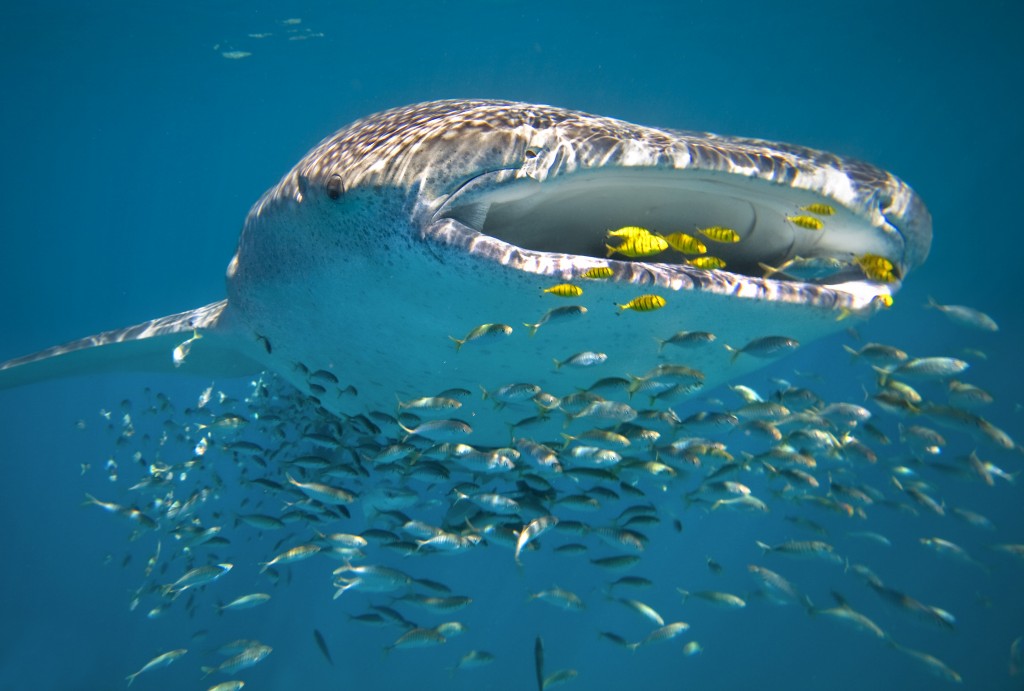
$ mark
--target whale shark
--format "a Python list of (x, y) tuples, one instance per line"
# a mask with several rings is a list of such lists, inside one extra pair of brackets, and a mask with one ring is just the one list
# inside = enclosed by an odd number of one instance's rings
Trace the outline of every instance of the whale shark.
[[(227, 298), (199, 308), (99, 334), (0, 364), (0, 389), (58, 377), (120, 371), (171, 372), (227, 378), (269, 370), (315, 399), (323, 409), (345, 416), (395, 410), (398, 401), (471, 391), (458, 413), (475, 444), (507, 443), (511, 425), (537, 407), (536, 392), (562, 398), (608, 379), (630, 382), (628, 396), (642, 391), (650, 373), (678, 364), (696, 373), (679, 398), (748, 373), (779, 355), (745, 347), (767, 337), (801, 345), (860, 322), (887, 306), (907, 275), (928, 258), (932, 220), (921, 198), (899, 178), (867, 163), (795, 145), (640, 125), (561, 108), (500, 100), (443, 100), (393, 109), (353, 122), (318, 144), (252, 206), (227, 269)], [(638, 257), (616, 252), (608, 231), (635, 226), (658, 238), (720, 227), (734, 231), (739, 242), (706, 242), (722, 268), (703, 268), (675, 249)], [(674, 348), (670, 337), (684, 331), (713, 334), (715, 341), (699, 348)], [(812, 277), (787, 274), (789, 265), (827, 259), (832, 269)], [(883, 280), (863, 268), (865, 257), (883, 258), (892, 269)], [(568, 297), (548, 289), (564, 283), (574, 287)], [(515, 390), (535, 394), (524, 402), (515, 400)], [(581, 352), (603, 356), (572, 360)]]

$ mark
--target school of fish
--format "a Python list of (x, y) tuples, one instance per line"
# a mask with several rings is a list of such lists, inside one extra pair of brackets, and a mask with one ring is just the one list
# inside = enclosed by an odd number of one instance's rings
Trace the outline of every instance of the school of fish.
[[(913, 353), (889, 344), (849, 341), (835, 356), (855, 369), (847, 400), (824, 400), (804, 372), (695, 395), (704, 376), (684, 363), (692, 349), (717, 349), (723, 358), (783, 358), (800, 346), (781, 330), (744, 343), (724, 344), (710, 331), (644, 334), (655, 359), (647, 372), (618, 372), (601, 352), (552, 353), (553, 367), (594, 370), (593, 384), (584, 391), (545, 391), (530, 382), (481, 382), (481, 390), (451, 389), (395, 401), (395, 407), (339, 420), (322, 409), (317, 399), (346, 393), (344, 374), (296, 362), (309, 387), (300, 392), (271, 374), (257, 378), (240, 394), (211, 385), (185, 406), (153, 391), (101, 414), (117, 449), (103, 465), (110, 483), (104, 496), (86, 495), (83, 502), (129, 524), (136, 533), (132, 551), (150, 550), (128, 605), (155, 620), (169, 609), (233, 611), (262, 607), (287, 585), (293, 568), (317, 571), (334, 595), (316, 606), (338, 607), (348, 615), (335, 631), (312, 630), (311, 643), (332, 666), (331, 643), (359, 628), (376, 637), (388, 658), (411, 648), (438, 648), (430, 663), (459, 675), (477, 674), (506, 652), (482, 647), (458, 616), (478, 600), (475, 592), (456, 592), (436, 575), (458, 567), (458, 557), (483, 550), (505, 566), (507, 596), (545, 617), (571, 617), (593, 608), (633, 613), (633, 628), (593, 630), (597, 645), (620, 649), (623, 665), (639, 664), (648, 647), (685, 659), (702, 653), (701, 628), (686, 621), (699, 608), (714, 607), (735, 622), (759, 606), (787, 605), (826, 626), (846, 625), (850, 636), (870, 636), (944, 682), (963, 681), (953, 664), (905, 644), (903, 625), (875, 623), (891, 611), (953, 635), (963, 614), (915, 598), (915, 585), (888, 571), (884, 552), (898, 541), (881, 532), (885, 514), (902, 513), (918, 533), (922, 558), (958, 562), (982, 580), (1000, 562), (1024, 570), (1024, 536), (996, 526), (975, 506), (950, 505), (943, 498), (950, 483), (1012, 487), (1019, 472), (1021, 447), (984, 413), (995, 401), (982, 387), (967, 380), (971, 357)], [(650, 555), (698, 523), (727, 517), (766, 526), (763, 538), (698, 556), (700, 570), (644, 571)], [(638, 226), (609, 231), (608, 253), (645, 258), (667, 250), (709, 257), (706, 245), (742, 242), (731, 228), (711, 227), (663, 236)], [(206, 676), (259, 678), (259, 664), (272, 654), (274, 641), (228, 640), (196, 667)], [(463, 402), (474, 396), (489, 400), (510, 427), (509, 443), (501, 447), (474, 445), (472, 422), (457, 418)], [(586, 667), (546, 671), (543, 641), (536, 639), (534, 670), (539, 691), (588, 678)], [(157, 677), (162, 669), (190, 658), (186, 643), (124, 672), (129, 685)], [(996, 322), (976, 309), (928, 303), (958, 326), (994, 332)], [(452, 352), (509, 335), (515, 326), (487, 323), (452, 337)], [(963, 521), (985, 536), (988, 552), (971, 551), (941, 536), (951, 521)], [(527, 590), (521, 576), (542, 562), (564, 563), (565, 580)], [(819, 203), (795, 211), (790, 222), (813, 233), (835, 210)], [(833, 573), (824, 600), (803, 575), (801, 560), (828, 564)], [(851, 259), (871, 280), (898, 280), (888, 259), (868, 256)], [(234, 541), (256, 535), (265, 555), (261, 562), (244, 563), (232, 554)], [(556, 307), (526, 328), (532, 332), (563, 319), (568, 329), (583, 307)], [(648, 293), (617, 307), (642, 313), (665, 306), (665, 297)], [(879, 560), (862, 564), (846, 554), (859, 542), (877, 548)], [(803, 276), (816, 268), (797, 259), (765, 273)], [(577, 298), (585, 285), (557, 284), (545, 291), (554, 298)], [(243, 570), (263, 584), (249, 593), (232, 584)], [(240, 487), (245, 499), (224, 505), (221, 488)], [(1019, 638), (1011, 643), (1011, 674), (1021, 674)], [(595, 577), (603, 583), (600, 596), (575, 584)], [(243, 688), (242, 678), (210, 685), (210, 691)], [(785, 517), (786, 534), (766, 522), (766, 515)]]

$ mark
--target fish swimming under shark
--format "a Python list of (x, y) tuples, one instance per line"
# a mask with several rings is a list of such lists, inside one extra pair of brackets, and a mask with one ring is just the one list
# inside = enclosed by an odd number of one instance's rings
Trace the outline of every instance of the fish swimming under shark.
[[(182, 372), (222, 378), (272, 370), (339, 415), (394, 409), (396, 402), (458, 389), (477, 392), (523, 382), (560, 397), (587, 387), (602, 376), (639, 377), (656, 365), (679, 361), (702, 373), (705, 388), (743, 374), (765, 362), (752, 356), (732, 360), (729, 350), (771, 335), (806, 343), (874, 314), (900, 285), (869, 280), (856, 265), (861, 256), (885, 257), (900, 280), (928, 257), (932, 220), (921, 199), (900, 179), (865, 163), (802, 147), (750, 139), (648, 127), (548, 106), (495, 100), (448, 100), (393, 109), (357, 121), (321, 142), (252, 206), (227, 271), (227, 298), (196, 309), (104, 333), (0, 364), (0, 389), (62, 376), (118, 371)], [(689, 266), (678, 252), (639, 259), (605, 258), (608, 230), (637, 225), (665, 235), (713, 226), (733, 229), (742, 241), (715, 248), (727, 270), (705, 270)], [(472, 424), (474, 444), (507, 443), (509, 418), (495, 415), (491, 403), (474, 396), (457, 413)], [(764, 277), (761, 266), (778, 267), (796, 258), (837, 258), (837, 272), (810, 283)], [(717, 345), (676, 355), (658, 344), (681, 330), (713, 332)], [(581, 351), (606, 355), (596, 367), (551, 367)], [(486, 323), (512, 326), (499, 336), (452, 344)], [(660, 295), (665, 307), (647, 312), (619, 309), (642, 295)], [(807, 228), (793, 222), (807, 208), (827, 208), (833, 213)], [(568, 281), (584, 289), (569, 301), (544, 290)], [(310, 388), (309, 372), (328, 371), (338, 386)], [(573, 319), (551, 319), (552, 308), (578, 306)], [(601, 266), (612, 270), (605, 280), (588, 280), (583, 274)]]

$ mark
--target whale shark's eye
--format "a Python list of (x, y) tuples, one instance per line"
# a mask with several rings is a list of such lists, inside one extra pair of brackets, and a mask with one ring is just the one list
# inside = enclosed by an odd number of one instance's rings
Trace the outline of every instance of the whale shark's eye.
[(344, 193), (344, 185), (341, 176), (335, 172), (327, 181), (326, 186), (326, 191), (329, 198), (333, 200), (339, 199)]

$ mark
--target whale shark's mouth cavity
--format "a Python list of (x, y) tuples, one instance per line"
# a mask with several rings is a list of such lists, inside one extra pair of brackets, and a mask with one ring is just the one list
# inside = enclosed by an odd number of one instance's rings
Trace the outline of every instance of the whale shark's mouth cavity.
[[(886, 258), (893, 264), (892, 274), (884, 280), (872, 276), (874, 283), (896, 283), (902, 275), (903, 237), (880, 213), (880, 225), (822, 194), (740, 175), (706, 171), (615, 168), (584, 171), (560, 175), (541, 182), (505, 170), (476, 177), (449, 197), (435, 218), (452, 219), (486, 236), (534, 252), (649, 263), (671, 270), (673, 265), (725, 271), (751, 277), (827, 285), (849, 284), (868, 280), (861, 259), (872, 256)], [(670, 242), (683, 233), (703, 243), (706, 251), (686, 253), (672, 246), (652, 253), (616, 252), (625, 239), (608, 233), (627, 226), (639, 227)], [(701, 231), (713, 228), (732, 230), (739, 241), (717, 241)], [(706, 261), (707, 257), (720, 260), (722, 266)]]

